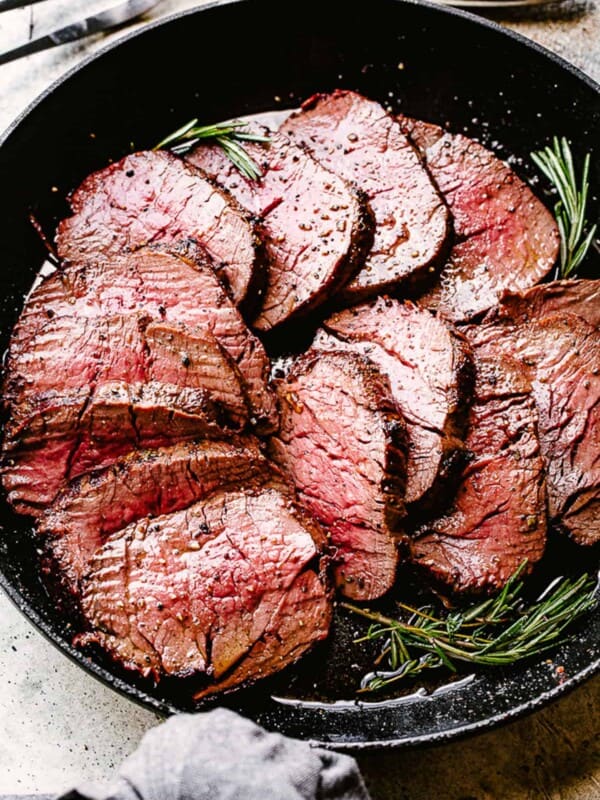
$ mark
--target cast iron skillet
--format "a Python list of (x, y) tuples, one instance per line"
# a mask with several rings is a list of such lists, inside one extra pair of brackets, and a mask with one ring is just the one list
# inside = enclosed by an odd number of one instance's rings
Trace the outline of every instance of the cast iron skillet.
[[(547, 143), (554, 133), (572, 138), (576, 158), (596, 149), (591, 193), (595, 204), (600, 182), (600, 92), (595, 84), (568, 64), (520, 38), (465, 13), (431, 5), (385, 0), (356, 4), (340, 0), (304, 0), (296, 3), (292, 26), (281, 19), (281, 0), (243, 0), (218, 3), (176, 16), (135, 33), (83, 63), (47, 91), (16, 121), (0, 143), (0, 170), (4, 203), (0, 223), (2, 286), (0, 330), (2, 351), (45, 252), (27, 217), (32, 211), (48, 233), (67, 211), (64, 198), (87, 174), (135, 148), (148, 147), (194, 115), (207, 122), (297, 105), (311, 93), (341, 87), (354, 88), (392, 107), (482, 139), (504, 157), (512, 156), (522, 176), (533, 175), (527, 154)], [(353, 701), (355, 685), (373, 655), (352, 649), (356, 622), (337, 619), (333, 641), (273, 682), (230, 697), (226, 700), (270, 729), (336, 746), (403, 745), (439, 741), (485, 728), (543, 705), (599, 670), (600, 613), (594, 613), (550, 659), (541, 658), (509, 669), (464, 677), (446, 686), (410, 686), (408, 694), (361, 705)], [(191, 707), (185, 686), (165, 682), (157, 687), (128, 675), (98, 655), (83, 654), (70, 646), (70, 622), (40, 582), (35, 549), (26, 521), (1, 504), (0, 583), (24, 614), (64, 652), (108, 685), (153, 709), (167, 713)], [(598, 550), (582, 554), (553, 545), (542, 571), (548, 576), (566, 568), (597, 570)]]

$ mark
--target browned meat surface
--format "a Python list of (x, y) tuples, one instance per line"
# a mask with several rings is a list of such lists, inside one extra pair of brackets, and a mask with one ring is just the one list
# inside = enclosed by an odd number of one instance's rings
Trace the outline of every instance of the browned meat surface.
[(268, 471), (267, 462), (252, 436), (224, 441), (209, 441), (181, 443), (153, 450), (143, 450), (130, 453), (107, 468), (94, 470), (69, 484), (38, 520), (37, 531), (46, 538), (50, 551), (69, 587), (78, 592), (79, 582), (87, 571), (92, 557), (109, 535), (144, 517), (151, 517), (179, 510), (207, 496), (218, 488), (241, 485)]
[[(236, 683), (249, 682), (281, 668), (298, 658), (309, 646), (327, 636), (332, 611), (323, 571), (322, 534), (297, 508), (282, 487), (265, 485), (218, 492), (182, 511), (142, 520), (112, 535), (95, 555), (83, 588), (82, 607), (92, 631), (79, 637), (79, 644), (97, 643), (106, 649), (117, 662), (143, 674), (181, 676), (204, 673), (214, 682), (227, 681), (237, 673)], [(260, 642), (267, 643), (277, 634), (277, 658), (270, 661), (253, 649)], [(282, 615), (296, 620), (274, 633), (273, 624)]]
[[(301, 573), (281, 600), (275, 613), (266, 626), (262, 635), (250, 649), (247, 656), (223, 678), (207, 685), (204, 689), (196, 694), (195, 699), (229, 690), (275, 673), (290, 663), (294, 662), (312, 646), (317, 638), (325, 638), (329, 621), (329, 610), (325, 605), (323, 598), (323, 577), (313, 571), (306, 571)], [(282, 664), (282, 641), (284, 645), (284, 656)]]
[(250, 217), (232, 198), (215, 185), (200, 171), (169, 153), (152, 151), (135, 153), (87, 177), (71, 197), (73, 216), (62, 221), (57, 231), (57, 246), (60, 258), (72, 263), (114, 256), (125, 250), (135, 250), (150, 244), (170, 244), (191, 238), (206, 249), (222, 282), (227, 286), (236, 304), (242, 304), (259, 280), (262, 269), (257, 237)]
[(92, 469), (106, 466), (133, 447), (159, 446), (204, 435), (219, 436), (221, 424), (237, 430), (249, 421), (257, 430), (272, 431), (277, 423), (276, 398), (267, 385), (269, 362), (259, 341), (252, 335), (208, 266), (192, 265), (183, 258), (147, 249), (109, 260), (71, 266), (44, 279), (29, 297), (10, 341), (4, 380), (4, 406), (9, 417), (3, 444), (3, 481), (11, 503), (21, 512), (34, 514), (54, 499), (62, 484)]
[(503, 356), (489, 360), (476, 358), (475, 398), (470, 413), (466, 445), (472, 454), (472, 460), (464, 470), (461, 483), (452, 507), (441, 517), (417, 530), (411, 545), (412, 560), (457, 591), (489, 591), (501, 588), (524, 559), (528, 559), (528, 571), (542, 557), (546, 539), (546, 496), (543, 464), (537, 432), (537, 416), (528, 381), (522, 376), (519, 364)]
[(67, 394), (89, 387), (89, 393), (81, 392), (82, 403), (88, 403), (90, 394), (107, 383), (115, 381), (132, 384), (153, 382), (177, 387), (202, 390), (222, 412), (224, 422), (234, 428), (242, 428), (249, 422), (245, 391), (236, 365), (209, 330), (189, 327), (168, 321), (152, 321), (150, 317), (134, 313), (102, 317), (79, 316), (76, 301), (71, 307), (71, 316), (54, 315), (44, 321), (43, 327), (32, 330), (23, 317), (15, 330), (7, 361), (4, 401), (12, 409), (12, 425), (34, 408), (39, 412), (63, 393)]
[(293, 114), (282, 126), (282, 131), (303, 144), (326, 167), (362, 189), (367, 197), (375, 219), (374, 242), (364, 266), (343, 292), (352, 301), (395, 289), (400, 284), (405, 288), (426, 279), (442, 260), (450, 230), (449, 216), (447, 208), (423, 166), (417, 153), (397, 122), (377, 103), (350, 91), (339, 91), (326, 95), (316, 95), (304, 103), (301, 111)]
[(423, 296), (420, 302), (454, 321), (468, 320), (494, 306), (506, 290), (519, 291), (527, 289), (540, 281), (551, 269), (556, 259), (559, 245), (558, 230), (552, 215), (510, 168), (480, 144), (460, 134), (450, 134), (437, 126), (400, 116), (400, 125), (419, 148), (428, 169), (451, 210), (454, 222), (455, 242), (435, 287)]
[(344, 595), (357, 599), (373, 599), (385, 593), (393, 585), (397, 563), (396, 531), (404, 514), (405, 452), (405, 425), (391, 399), (389, 383), (366, 358), (352, 353), (310, 351), (298, 360), (289, 376), (278, 386), (281, 408), (281, 426), (279, 435), (271, 440), (271, 456), (290, 476), (297, 488), (300, 500), (328, 533), (334, 550), (334, 575), (337, 586)]
[(264, 331), (311, 311), (339, 289), (361, 265), (372, 241), (372, 226), (369, 212), (363, 199), (348, 183), (319, 164), (302, 148), (283, 135), (269, 132), (270, 142), (262, 144), (247, 144), (246, 149), (263, 171), (263, 177), (257, 181), (248, 180), (238, 172), (219, 145), (204, 145), (198, 147), (186, 158), (228, 190), (245, 208), (261, 218), (260, 229), (269, 265), (265, 293), (252, 326)]
[(553, 313), (569, 313), (577, 315), (593, 326), (600, 327), (600, 280), (559, 280), (535, 286), (524, 292), (507, 292), (502, 296), (500, 304), (489, 311), (483, 322), (499, 321), (503, 322), (520, 323), (541, 318)]
[[(266, 431), (273, 430), (277, 424), (276, 401), (267, 384), (269, 363), (261, 343), (247, 328), (238, 312), (231, 303), (208, 265), (192, 264), (187, 258), (149, 249), (106, 260), (83, 262), (56, 273), (42, 281), (29, 296), (11, 339), (8, 366), (16, 375), (8, 380), (26, 390), (35, 371), (52, 350), (53, 366), (62, 363), (75, 382), (79, 375), (87, 377), (95, 371), (103, 353), (111, 350), (111, 339), (101, 339), (105, 332), (100, 328), (124, 317), (134, 317), (154, 330), (154, 347), (161, 347), (163, 360), (170, 349), (175, 362), (181, 334), (188, 333), (191, 338), (185, 347), (198, 346), (198, 337), (207, 342), (201, 347), (221, 350), (228, 371), (237, 375), (247, 396), (249, 411), (257, 428)], [(237, 404), (234, 382), (222, 371), (208, 388), (231, 398), (227, 402)], [(66, 348), (63, 354), (52, 336), (60, 337), (65, 326), (71, 326), (83, 351)], [(179, 378), (193, 374), (196, 365), (192, 364), (191, 354), (183, 349), (177, 369)], [(130, 371), (135, 368), (126, 362), (132, 358), (137, 363), (149, 361), (140, 353), (136, 356), (130, 353), (119, 362)], [(44, 379), (39, 368), (34, 376), (35, 381), (52, 381), (52, 371)], [(130, 331), (135, 322), (130, 318), (122, 323)], [(20, 380), (19, 370), (23, 368), (26, 381)], [(100, 354), (96, 356), (98, 341), (102, 344)], [(168, 328), (174, 338), (168, 341)], [(135, 346), (146, 345), (138, 339)], [(41, 352), (36, 354), (38, 340)]]
[(11, 425), (5, 432), (2, 453), (2, 480), (9, 502), (19, 512), (36, 516), (52, 501), (67, 482), (91, 470), (107, 466), (132, 449), (154, 447), (205, 436), (218, 437), (224, 435), (213, 405), (204, 390), (184, 389), (157, 383), (127, 384), (113, 381), (106, 383), (94, 390), (88, 388), (67, 393), (59, 391), (50, 398), (44, 398), (42, 411), (31, 404), (19, 424)]
[(550, 519), (553, 523), (566, 531), (577, 543), (589, 545), (600, 541), (600, 334), (598, 329), (579, 317), (565, 311), (515, 326), (509, 324), (474, 326), (468, 329), (469, 338), (478, 351), (492, 358), (502, 358), (505, 352), (519, 359), (521, 371), (530, 378), (539, 416), (540, 442), (546, 465)]
[(361, 354), (370, 359), (389, 380), (393, 399), (406, 422), (408, 447), (405, 501), (418, 513), (440, 499), (448, 478), (460, 464), (466, 415), (472, 387), (472, 368), (469, 348), (464, 339), (448, 324), (417, 306), (388, 298), (379, 298), (374, 302), (337, 313), (325, 321), (314, 343), (318, 349), (342, 349)]

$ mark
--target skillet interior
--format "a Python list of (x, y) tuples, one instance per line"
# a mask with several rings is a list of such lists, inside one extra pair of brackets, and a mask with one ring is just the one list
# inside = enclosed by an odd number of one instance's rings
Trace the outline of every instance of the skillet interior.
[[(576, 158), (596, 148), (592, 179), (592, 213), (597, 216), (600, 164), (598, 145), (600, 98), (598, 87), (560, 60), (469, 15), (439, 7), (388, 0), (374, 0), (356, 9), (342, 0), (305, 0), (297, 9), (292, 29), (283, 21), (278, 0), (247, 0), (219, 4), (179, 15), (129, 37), (90, 60), (48, 91), (11, 129), (0, 146), (0, 171), (5, 199), (1, 216), (2, 284), (0, 327), (2, 351), (45, 252), (27, 217), (32, 211), (49, 235), (67, 210), (64, 197), (86, 174), (133, 149), (147, 147), (194, 115), (207, 122), (279, 108), (293, 107), (310, 94), (341, 86), (356, 89), (395, 108), (483, 139), (503, 157), (511, 156), (521, 176), (533, 175), (527, 155), (557, 133), (572, 138)], [(599, 670), (600, 612), (596, 613), (549, 662), (545, 658), (422, 694), (369, 704), (277, 701), (270, 694), (282, 691), (282, 682), (231, 697), (228, 701), (271, 729), (340, 746), (367, 746), (379, 743), (408, 744), (444, 739), (493, 724), (538, 706)], [(40, 582), (28, 525), (1, 503), (0, 571), (2, 584), (19, 607), (47, 636), (89, 671), (131, 697), (165, 712), (188, 707), (182, 689), (164, 684), (156, 688), (99, 659), (93, 661), (71, 648), (69, 624)], [(337, 625), (335, 646), (308, 658), (302, 672), (302, 694), (316, 679), (320, 690), (335, 678), (351, 687), (357, 676), (348, 665), (356, 658), (350, 642), (355, 625)], [(598, 569), (598, 549), (575, 557), (574, 569)], [(547, 568), (555, 575), (557, 568), (551, 553)], [(287, 694), (301, 694), (301, 687), (287, 686)], [(560, 676), (554, 666), (565, 666)]]

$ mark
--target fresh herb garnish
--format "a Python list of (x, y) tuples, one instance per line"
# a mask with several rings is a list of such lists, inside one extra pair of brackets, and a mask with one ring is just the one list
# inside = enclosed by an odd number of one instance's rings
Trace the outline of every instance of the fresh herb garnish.
[[(399, 611), (408, 613), (406, 620), (391, 618), (346, 602), (341, 603), (341, 607), (373, 622), (366, 634), (354, 643), (383, 640), (383, 647), (375, 663), (376, 670), (364, 676), (359, 692), (373, 692), (386, 688), (391, 684), (429, 669), (445, 668), (457, 672), (456, 662), (462, 662), (486, 666), (507, 665), (555, 647), (562, 641), (561, 635), (566, 627), (596, 605), (596, 582), (586, 574), (574, 581), (569, 578), (557, 579), (529, 606), (522, 597), (523, 583), (519, 578), (525, 566), (525, 561), (516, 571), (499, 594), (467, 609), (453, 611), (440, 616), (432, 606), (416, 608), (398, 602)], [(378, 669), (384, 663), (388, 669)]]
[(588, 251), (596, 231), (596, 224), (587, 230), (586, 210), (589, 187), (590, 154), (586, 154), (579, 188), (570, 146), (566, 139), (554, 137), (552, 147), (548, 146), (542, 150), (531, 153), (531, 158), (556, 189), (559, 199), (555, 205), (554, 211), (561, 238), (560, 255), (560, 265), (557, 270), (557, 277), (566, 278), (573, 277)]
[(202, 140), (211, 140), (220, 146), (237, 169), (246, 177), (251, 180), (258, 180), (262, 174), (260, 168), (248, 154), (240, 142), (246, 141), (257, 142), (269, 142), (269, 137), (249, 132), (247, 128), (247, 124), (241, 121), (235, 121), (206, 126), (198, 126), (198, 119), (194, 119), (166, 137), (152, 149), (157, 150), (167, 148), (172, 152), (180, 155), (186, 153)]

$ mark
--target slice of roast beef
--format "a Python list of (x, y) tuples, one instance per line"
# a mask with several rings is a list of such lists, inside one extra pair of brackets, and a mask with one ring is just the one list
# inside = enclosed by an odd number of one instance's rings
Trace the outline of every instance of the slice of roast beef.
[[(182, 676), (203, 673), (215, 681), (223, 680), (245, 661), (244, 675), (239, 681), (248, 682), (285, 666), (327, 635), (332, 612), (323, 569), (322, 549), (324, 540), (320, 530), (300, 512), (281, 486), (264, 485), (218, 492), (182, 511), (140, 521), (110, 536), (92, 560), (91, 568), (83, 584), (82, 607), (92, 631), (77, 638), (79, 645), (97, 643), (106, 649), (114, 659), (126, 667), (158, 679), (161, 675)], [(288, 612), (297, 622), (277, 639), (278, 656), (267, 665), (259, 659), (254, 667), (252, 649), (264, 637), (273, 638), (272, 625), (287, 598)]]
[(600, 327), (600, 280), (573, 280), (559, 280), (535, 286), (524, 292), (505, 292), (498, 306), (492, 308), (484, 318), (484, 322), (502, 321), (516, 324), (538, 319), (553, 313), (568, 313), (578, 315), (595, 327)]
[(74, 591), (78, 590), (79, 582), (87, 570), (92, 557), (109, 535), (144, 517), (151, 517), (179, 510), (207, 496), (216, 489), (243, 485), (268, 471), (267, 462), (253, 437), (240, 437), (225, 441), (208, 441), (181, 443), (152, 450), (145, 449), (129, 453), (107, 468), (95, 470), (73, 481), (42, 514), (37, 523), (37, 531), (45, 537), (51, 553), (61, 570), (67, 586)]
[(261, 130), (269, 136), (269, 143), (247, 143), (245, 147), (256, 163), (261, 165), (263, 175), (260, 180), (250, 180), (241, 175), (219, 145), (201, 145), (186, 158), (228, 190), (246, 208), (262, 220), (260, 228), (269, 265), (266, 289), (259, 312), (253, 323), (255, 328), (265, 331), (314, 309), (341, 287), (362, 264), (372, 242), (372, 225), (369, 211), (363, 198), (344, 180), (326, 169), (286, 136)]
[(142, 383), (153, 382), (205, 391), (216, 407), (222, 411), (224, 423), (235, 429), (243, 428), (249, 422), (246, 395), (237, 366), (208, 329), (192, 328), (168, 321), (151, 321), (147, 315), (131, 314), (93, 318), (76, 316), (77, 302), (72, 316), (52, 316), (25, 341), (18, 325), (9, 350), (5, 368), (4, 403), (10, 406), (11, 416), (10, 429), (35, 402), (37, 411), (41, 411), (44, 396), (54, 403), (57, 393), (89, 388), (93, 390), (107, 382)]
[[(33, 352), (35, 341), (56, 319), (77, 317), (77, 324), (85, 325), (90, 320), (89, 327), (81, 330), (91, 336), (98, 319), (134, 315), (168, 326), (176, 325), (180, 331), (187, 329), (193, 337), (206, 334), (208, 340), (212, 336), (224, 353), (231, 368), (242, 378), (253, 423), (260, 432), (269, 432), (277, 427), (276, 399), (268, 386), (269, 363), (262, 344), (247, 328), (208, 265), (192, 264), (187, 258), (146, 248), (130, 254), (73, 265), (44, 279), (29, 296), (11, 339), (10, 353), (21, 354)], [(230, 394), (235, 391), (223, 374), (223, 393)]]
[(270, 453), (295, 484), (302, 503), (329, 534), (334, 551), (334, 573), (337, 586), (348, 597), (365, 600), (382, 596), (393, 585), (397, 563), (397, 532), (404, 513), (405, 462), (406, 442), (404, 422), (393, 403), (388, 382), (367, 358), (353, 353), (312, 351), (299, 359), (285, 381), (278, 386), (281, 409), (281, 432), (271, 440)]
[(112, 464), (116, 459), (135, 448), (155, 447), (205, 436), (217, 438), (223, 435), (219, 417), (205, 390), (189, 389), (155, 383), (135, 384), (108, 382), (97, 388), (54, 393), (52, 397), (43, 397), (38, 410), (35, 396), (29, 399), (28, 413), (23, 413), (19, 423), (10, 426), (5, 433), (2, 452), (2, 480), (10, 503), (18, 512), (38, 516), (54, 499), (67, 482), (91, 470)]
[[(274, 614), (267, 624), (262, 635), (251, 648), (245, 658), (221, 679), (210, 683), (195, 695), (195, 699), (199, 700), (205, 697), (233, 689), (278, 672), (283, 667), (298, 660), (318, 639), (326, 638), (328, 626), (330, 622), (329, 609), (323, 598), (323, 577), (313, 571), (305, 571), (300, 574), (282, 598)], [(282, 642), (285, 648), (285, 661), (282, 665)]]
[(196, 241), (210, 254), (219, 277), (227, 287), (237, 306), (249, 299), (262, 271), (261, 258), (257, 236), (250, 217), (235, 200), (212, 182), (199, 170), (167, 152), (152, 151), (135, 153), (87, 177), (70, 198), (73, 215), (59, 223), (56, 240), (60, 259), (73, 263), (105, 257), (111, 258), (125, 250), (135, 250), (149, 244), (169, 244), (188, 239)]
[(447, 133), (442, 128), (405, 117), (399, 117), (401, 127), (418, 147), (432, 176), (450, 208), (454, 221), (455, 240), (448, 260), (435, 287), (421, 298), (420, 302), (456, 322), (470, 319), (495, 305), (505, 290), (521, 291), (539, 282), (551, 269), (558, 253), (559, 237), (557, 226), (551, 214), (527, 186), (508, 166), (480, 144), (460, 134)]
[(38, 514), (41, 506), (51, 502), (63, 483), (90, 469), (108, 464), (134, 446), (157, 446), (177, 440), (220, 435), (220, 424), (233, 421), (238, 428), (248, 416), (245, 407), (247, 399), (252, 422), (258, 430), (272, 430), (277, 424), (276, 398), (267, 385), (269, 363), (263, 348), (248, 330), (209, 267), (194, 268), (184, 259), (168, 254), (143, 250), (111, 260), (70, 267), (43, 280), (28, 299), (10, 343), (5, 386), (5, 405), (10, 417), (6, 427), (3, 456), (3, 480), (11, 501), (21, 512)]
[(530, 378), (539, 416), (540, 440), (546, 467), (550, 517), (553, 524), (567, 532), (570, 537), (579, 544), (590, 545), (600, 541), (600, 331), (580, 317), (562, 311), (525, 324), (470, 326), (466, 331), (476, 350), (492, 358), (501, 358), (505, 352), (519, 359), (521, 371)]
[(470, 413), (466, 444), (473, 457), (465, 469), (453, 506), (440, 518), (417, 529), (411, 544), (411, 560), (456, 591), (491, 591), (501, 588), (526, 558), (528, 571), (542, 557), (546, 539), (546, 496), (543, 464), (537, 432), (537, 416), (529, 382), (522, 374), (519, 364), (502, 355), (493, 359), (476, 358), (476, 377), (474, 401)]
[(222, 413), (225, 427), (240, 429), (248, 424), (248, 404), (244, 382), (239, 369), (231, 357), (219, 343), (210, 330), (192, 329), (173, 323), (154, 323), (148, 325), (144, 332), (149, 363), (147, 373), (147, 380), (165, 383), (188, 389), (204, 389), (211, 400)]
[(430, 276), (443, 259), (450, 230), (450, 220), (447, 208), (424, 167), (415, 149), (396, 121), (377, 103), (352, 92), (339, 90), (327, 95), (316, 95), (305, 102), (301, 111), (293, 114), (282, 126), (282, 131), (304, 145), (326, 167), (362, 189), (367, 197), (375, 219), (374, 241), (364, 266), (344, 290), (344, 295), (353, 301), (397, 288), (400, 283), (404, 290)]
[(454, 329), (427, 310), (389, 298), (379, 298), (373, 302), (340, 312), (326, 320), (314, 343), (318, 349), (337, 350), (342, 349), (362, 354), (371, 360), (389, 380), (394, 402), (406, 422), (408, 446), (405, 502), (415, 514), (437, 504), (450, 476), (460, 466), (465, 422), (472, 386), (472, 364), (468, 344)]

